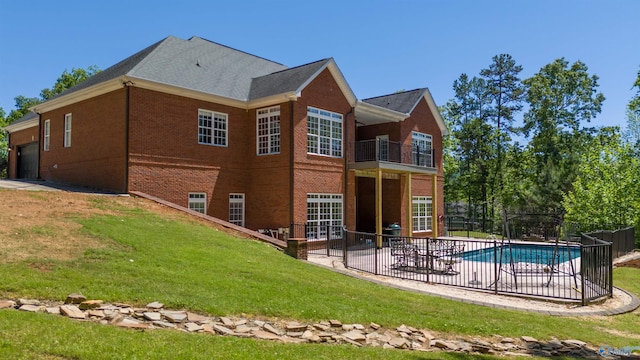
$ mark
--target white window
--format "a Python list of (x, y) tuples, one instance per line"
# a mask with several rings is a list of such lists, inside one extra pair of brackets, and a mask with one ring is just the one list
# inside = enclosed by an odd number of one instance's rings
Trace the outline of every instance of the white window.
[(231, 193), (229, 196), (229, 222), (236, 225), (244, 227), (245, 225), (244, 197), (244, 194), (238, 193)]
[(318, 109), (312, 107), (308, 107), (308, 153), (336, 157), (342, 157), (342, 130), (343, 116), (340, 114)]
[(430, 135), (414, 131), (412, 133), (412, 164), (420, 166), (429, 167), (433, 167), (432, 160), (432, 136)]
[(278, 106), (262, 109), (257, 110), (257, 155), (272, 154), (278, 154), (280, 151), (280, 107)]
[(43, 138), (44, 138), (43, 143), (43, 151), (49, 151), (50, 147), (50, 121), (49, 119), (44, 121)]
[(219, 113), (206, 110), (199, 110), (198, 117), (198, 143), (203, 144), (221, 146), (227, 146), (228, 133), (227, 132), (227, 114)]
[(412, 214), (413, 220), (413, 232), (421, 232), (428, 231), (432, 229), (432, 197), (422, 196), (414, 196), (412, 199), (412, 204), (413, 210)]
[(189, 193), (188, 206), (189, 209), (192, 210), (199, 212), (203, 214), (206, 214), (206, 193)]
[(329, 232), (333, 237), (341, 235), (343, 220), (343, 202), (341, 194), (307, 194), (307, 232), (306, 237), (310, 240), (326, 240)]
[(65, 115), (64, 126), (64, 147), (71, 147), (71, 141), (72, 121), (72, 114), (70, 113)]

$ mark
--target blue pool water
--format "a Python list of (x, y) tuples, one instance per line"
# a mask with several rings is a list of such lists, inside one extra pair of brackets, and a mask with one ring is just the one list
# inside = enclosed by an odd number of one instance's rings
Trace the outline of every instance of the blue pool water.
[[(495, 253), (493, 247), (470, 251), (461, 254), (461, 258), (465, 260), (483, 262), (494, 262), (496, 255), (499, 262), (502, 257), (502, 263), (509, 263), (511, 258), (516, 262), (521, 262), (543, 264), (551, 264), (556, 247), (552, 245), (511, 244), (511, 252), (508, 245), (497, 247)], [(580, 257), (580, 251), (579, 247), (569, 247), (565, 246), (558, 246), (554, 263), (557, 264), (572, 260)]]

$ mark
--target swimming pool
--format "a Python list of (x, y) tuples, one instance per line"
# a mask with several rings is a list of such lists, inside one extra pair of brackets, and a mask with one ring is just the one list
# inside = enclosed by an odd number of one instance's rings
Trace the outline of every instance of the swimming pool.
[(522, 262), (551, 265), (555, 252), (555, 259), (554, 263), (557, 264), (576, 259), (580, 257), (580, 248), (573, 246), (559, 245), (556, 252), (556, 245), (550, 245), (516, 244), (511, 244), (511, 252), (508, 245), (505, 245), (496, 247), (495, 252), (493, 247), (469, 251), (462, 253), (460, 257), (464, 260), (482, 262), (496, 262), (496, 256), (498, 263), (501, 259), (503, 264), (509, 263), (512, 257), (514, 262)]

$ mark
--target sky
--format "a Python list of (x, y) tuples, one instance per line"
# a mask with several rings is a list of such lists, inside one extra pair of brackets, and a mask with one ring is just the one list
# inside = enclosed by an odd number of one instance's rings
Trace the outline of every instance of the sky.
[(600, 114), (590, 122), (594, 126), (626, 126), (625, 107), (635, 92), (632, 86), (640, 68), (640, 0), (571, 1), (567, 0), (387, 0), (321, 0), (271, 0), (267, 1), (233, 0), (204, 1), (186, 0), (174, 1), (102, 0), (86, 1), (0, 0), (0, 105), (6, 113), (15, 108), (15, 96), (38, 97), (42, 88), (51, 88), (63, 71), (95, 65), (102, 70), (170, 35), (185, 39), (196, 36), (293, 67), (332, 56), (359, 100), (400, 91), (428, 87), (437, 105), (443, 105), (454, 96), (452, 84), (463, 73), (477, 77), (481, 69), (488, 68), (494, 55), (509, 54), (522, 68), (521, 79), (531, 77), (545, 65), (563, 57), (571, 63), (579, 60), (587, 65), (589, 74), (599, 76), (599, 90), (606, 98)]

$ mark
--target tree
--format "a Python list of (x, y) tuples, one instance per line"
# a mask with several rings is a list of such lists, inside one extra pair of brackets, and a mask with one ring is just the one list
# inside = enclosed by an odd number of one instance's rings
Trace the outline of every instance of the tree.
[[(457, 155), (457, 150), (459, 147), (458, 141), (451, 130), (448, 134), (443, 137), (443, 149), (442, 147), (444, 183), (444, 198), (450, 201), (456, 201), (464, 198), (464, 193), (462, 187), (458, 185), (460, 184), (459, 178), (461, 173), (460, 166), (460, 161)], [(443, 118), (448, 129), (452, 130), (454, 129), (453, 118), (450, 108), (452, 105), (450, 101), (448, 103), (440, 107), (439, 110)]]
[[(507, 146), (507, 142), (511, 140), (510, 134), (516, 134), (520, 131), (513, 126), (515, 119), (515, 114), (522, 110), (523, 106), (522, 103), (524, 96), (524, 88), (518, 76), (522, 70), (522, 66), (516, 64), (512, 57), (507, 54), (500, 54), (492, 58), (493, 63), (486, 69), (481, 70), (480, 74), (485, 79), (488, 95), (492, 102), (488, 115), (488, 117), (495, 125), (496, 158), (494, 174), (491, 186), (491, 211), (493, 215), (494, 202), (496, 195), (500, 196), (503, 182), (503, 149)], [(500, 198), (500, 203), (504, 204), (505, 200)]]
[(5, 117), (5, 113), (4, 109), (0, 106), (0, 178), (5, 178), (7, 175), (8, 148), (8, 141), (7, 143), (6, 133), (2, 130), (8, 123)]
[(600, 112), (604, 97), (601, 93), (597, 93), (598, 76), (589, 76), (587, 66), (579, 60), (570, 66), (565, 59), (561, 58), (543, 67), (532, 77), (524, 81), (529, 109), (524, 115), (524, 125), (523, 129), (525, 136), (532, 136), (530, 145), (535, 161), (533, 199), (538, 210), (548, 212), (560, 209), (563, 194), (569, 191), (576, 177), (577, 166), (584, 146), (592, 136), (594, 128), (582, 128), (583, 122), (588, 122)]
[(639, 70), (633, 87), (635, 87), (637, 91), (634, 97), (629, 102), (626, 113), (627, 117), (626, 141), (632, 145), (635, 149), (636, 156), (640, 157), (640, 72)]
[(589, 143), (588, 150), (584, 152), (578, 169), (579, 175), (575, 180), (571, 191), (564, 195), (563, 202), (566, 223), (578, 223), (584, 228), (607, 225), (640, 225), (640, 189), (636, 184), (636, 178), (640, 171), (640, 159), (634, 156), (631, 147), (621, 141), (618, 128), (607, 127), (601, 129), (595, 138)]
[(22, 95), (19, 95), (14, 98), (15, 104), (15, 109), (11, 111), (7, 117), (7, 123), (9, 124), (25, 115), (29, 112), (29, 108), (38, 104), (42, 102), (40, 98), (28, 98)]
[[(488, 180), (491, 173), (493, 154), (491, 145), (493, 134), (487, 120), (491, 101), (486, 90), (486, 83), (484, 79), (476, 77), (469, 79), (464, 73), (453, 84), (456, 97), (448, 103), (445, 118), (453, 125), (452, 134), (456, 148), (454, 152), (458, 156), (459, 165), (458, 169), (459, 173), (455, 176), (458, 180), (457, 186), (463, 190), (458, 193), (464, 193), (471, 212), (471, 204), (478, 203), (482, 205), (483, 216), (486, 216), (488, 192)], [(461, 199), (449, 199), (453, 200), (463, 200)]]
[(95, 66), (90, 66), (86, 69), (78, 68), (72, 68), (71, 72), (67, 72), (66, 68), (56, 81), (54, 85), (51, 89), (47, 88), (43, 89), (40, 94), (41, 99), (44, 101), (48, 100), (60, 94), (66, 90), (76, 85), (99, 72), (99, 68)]
[[(22, 117), (28, 113), (30, 108), (57, 95), (87, 79), (100, 71), (98, 67), (94, 66), (90, 66), (86, 69), (81, 69), (73, 68), (71, 72), (64, 70), (51, 89), (47, 88), (41, 90), (40, 97), (26, 97), (20, 94), (14, 98), (15, 102), (15, 109), (11, 110), (8, 116), (5, 117), (4, 109), (0, 108), (0, 128), (5, 126)], [(7, 147), (7, 140), (3, 131), (0, 131), (0, 177), (7, 176), (7, 160), (8, 156)]]

